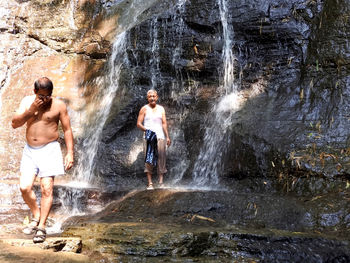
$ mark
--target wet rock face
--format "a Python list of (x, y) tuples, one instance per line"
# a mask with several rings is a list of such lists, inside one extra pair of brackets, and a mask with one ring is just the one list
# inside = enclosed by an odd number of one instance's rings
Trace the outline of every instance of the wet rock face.
[[(222, 177), (239, 177), (276, 174), (302, 171), (329, 176), (349, 174), (349, 113), (348, 64), (348, 21), (345, 14), (350, 4), (346, 1), (276, 1), (242, 1), (227, 1), (228, 28), (233, 37), (232, 50), (236, 57), (234, 73), (244, 102), (220, 143), (225, 145), (220, 170)], [(92, 172), (101, 178), (115, 184), (126, 179), (132, 184), (139, 182), (139, 177), (143, 175), (142, 144), (141, 133), (135, 128), (138, 111), (145, 102), (145, 93), (152, 86), (158, 90), (161, 104), (166, 107), (170, 133), (174, 142), (168, 151), (168, 162), (169, 178), (191, 179), (195, 161), (201, 149), (212, 106), (223, 96), (223, 55), (224, 40), (219, 1), (190, 1), (149, 1), (142, 18), (130, 25), (127, 32), (126, 62), (122, 71), (120, 83), (109, 118), (104, 128), (96, 160), (96, 170)], [(10, 126), (11, 117), (21, 98), (31, 93), (34, 80), (41, 75), (46, 75), (53, 79), (56, 87), (56, 95), (66, 100), (71, 110), (73, 128), (77, 139), (84, 137), (84, 123), (95, 113), (93, 95), (106, 86), (104, 77), (108, 72), (105, 63), (110, 54), (111, 42), (115, 34), (116, 24), (121, 21), (128, 21), (128, 13), (121, 12), (133, 8), (132, 2), (121, 1), (117, 7), (113, 1), (81, 1), (8, 1), (1, 4), (1, 12), (6, 12), (1, 21), (1, 49), (0, 78), (2, 97), (1, 133), (0, 142), (1, 166), (6, 174), (15, 173), (19, 163), (21, 148), (23, 144), (23, 129), (14, 132)], [(77, 140), (77, 148), (84, 146)]]
[[(348, 2), (344, 1), (270, 1), (227, 1), (229, 28), (233, 36), (233, 52), (237, 59), (235, 75), (245, 102), (241, 108), (234, 116), (235, 120), (223, 138), (225, 155), (222, 160), (221, 177), (235, 177), (305, 172), (329, 176), (349, 174), (349, 123), (347, 119), (349, 90), (347, 86), (348, 81), (347, 46), (348, 22), (343, 11), (349, 8)], [(169, 177), (174, 178), (181, 172), (187, 180), (192, 177), (192, 170), (202, 144), (211, 108), (222, 94), (223, 70), (222, 54), (224, 42), (218, 1), (202, 1), (198, 0), (184, 3), (146, 21), (128, 31), (128, 66), (124, 68), (127, 84), (120, 88), (118, 101), (123, 101), (123, 111), (114, 110), (104, 130), (104, 138), (99, 151), (97, 174), (106, 176), (124, 171), (135, 176), (143, 174), (142, 154), (131, 164), (124, 161), (117, 154), (127, 155), (130, 149), (126, 145), (135, 146), (141, 144), (141, 133), (136, 131), (135, 124), (139, 108), (146, 103), (145, 93), (152, 86), (158, 90), (161, 104), (165, 106), (168, 114), (170, 130), (174, 143), (168, 150), (168, 163)]]
[[(153, 191), (131, 192), (122, 200), (113, 202), (102, 211), (90, 217), (82, 218), (83, 221), (94, 220), (107, 223), (130, 221), (142, 221), (150, 223), (163, 223), (190, 224), (205, 226), (223, 227), (230, 225), (242, 226), (253, 229), (278, 229), (284, 231), (303, 232), (307, 233), (319, 232), (330, 236), (334, 235), (347, 240), (349, 232), (349, 208), (347, 204), (348, 192), (343, 188), (340, 195), (329, 193), (313, 196), (299, 196), (278, 192), (269, 191), (268, 187), (263, 191), (255, 189), (255, 195), (251, 195), (251, 189), (245, 189), (243, 184), (226, 191), (203, 191), (159, 190)], [(77, 224), (74, 218), (65, 222), (66, 226), (72, 223)]]
[(53, 95), (62, 98), (67, 104), (72, 121), (73, 131), (78, 136), (81, 131), (81, 124), (78, 117), (80, 111), (84, 109), (89, 100), (88, 96), (82, 96), (90, 87), (84, 83), (101, 75), (100, 69), (104, 66), (106, 54), (108, 53), (110, 43), (103, 38), (93, 24), (96, 20), (92, 19), (94, 12), (99, 12), (102, 8), (97, 1), (47, 1), (1, 1), (0, 6), (1, 19), (0, 24), (0, 38), (1, 42), (0, 53), (0, 86), (1, 98), (0, 156), (1, 176), (9, 178), (18, 177), (19, 164), (24, 143), (24, 128), (13, 130), (11, 126), (11, 119), (14, 113), (19, 106), (21, 99), (25, 96), (33, 94), (34, 81), (42, 76), (47, 76), (53, 81), (54, 85)]
[[(296, 262), (304, 261), (311, 262), (320, 262), (329, 261), (340, 262), (349, 260), (348, 244), (348, 231), (345, 226), (340, 223), (345, 200), (339, 200), (339, 206), (330, 208), (338, 211), (338, 223), (333, 220), (337, 217), (333, 214), (324, 214), (331, 196), (316, 200), (297, 198), (293, 195), (282, 195), (261, 192), (256, 196), (242, 192), (235, 191), (205, 191), (156, 190), (152, 191), (135, 191), (126, 195), (124, 199), (110, 203), (104, 210), (94, 215), (86, 217), (74, 217), (66, 222), (65, 236), (80, 236), (84, 245), (85, 253), (100, 251), (104, 257), (120, 257), (127, 261), (132, 257), (136, 259), (147, 257), (152, 257), (152, 262), (160, 262), (170, 260), (176, 262), (182, 262), (187, 259), (193, 257), (204, 262), (216, 259), (224, 262), (235, 259), (241, 262), (248, 262), (252, 260), (259, 262), (281, 261)], [(335, 225), (343, 234), (331, 231)], [(317, 225), (316, 220), (322, 223)], [(316, 202), (320, 203), (318, 208)]]
[[(218, 261), (223, 262), (230, 262), (230, 260), (237, 260), (241, 262), (264, 262), (277, 261), (298, 262), (302, 261), (315, 262), (333, 261), (338, 262), (346, 262), (350, 259), (347, 244), (334, 240), (328, 240), (320, 238), (310, 238), (294, 235), (287, 236), (259, 233), (252, 234), (236, 229), (228, 228), (224, 230), (212, 228), (199, 228), (193, 227), (189, 229), (174, 226), (144, 223), (124, 223), (107, 224), (93, 223), (87, 224), (86, 227), (72, 227), (66, 230), (65, 235), (80, 235), (85, 242), (86, 253), (90, 254), (94, 251), (99, 251), (101, 256), (107, 258), (116, 258), (127, 261), (132, 260), (142, 260), (146, 257), (152, 262), (162, 262), (166, 261), (177, 262), (196, 260), (204, 262)], [(320, 247), (326, 247), (327, 251), (320, 249)]]

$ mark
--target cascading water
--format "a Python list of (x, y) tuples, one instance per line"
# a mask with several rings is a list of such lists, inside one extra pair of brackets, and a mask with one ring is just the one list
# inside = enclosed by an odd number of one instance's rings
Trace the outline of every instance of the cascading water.
[[(73, 178), (78, 181), (80, 186), (83, 184), (88, 185), (91, 183), (94, 176), (94, 162), (98, 146), (103, 128), (111, 108), (114, 96), (118, 88), (119, 84), (120, 71), (123, 63), (127, 63), (127, 57), (125, 51), (125, 37), (127, 30), (139, 23), (144, 17), (144, 13), (158, 1), (152, 0), (144, 1), (140, 0), (130, 1), (120, 1), (116, 0), (114, 4), (120, 4), (122, 9), (118, 22), (118, 26), (115, 31), (117, 35), (114, 42), (111, 56), (109, 60), (108, 72), (106, 76), (107, 80), (106, 81), (102, 78), (95, 80), (97, 82), (105, 83), (105, 89), (101, 90), (92, 101), (93, 103), (87, 111), (94, 111), (93, 117), (86, 121), (86, 124), (84, 128), (84, 138), (78, 150), (79, 161), (74, 171)], [(114, 8), (108, 7), (112, 10)]]
[[(151, 68), (151, 74), (152, 88), (156, 89), (157, 85), (157, 81), (159, 80), (159, 75), (161, 74), (160, 69), (160, 52), (162, 47), (160, 47), (159, 31), (161, 26), (158, 21), (158, 17), (156, 17), (152, 20), (151, 24), (152, 54), (152, 58), (150, 62)], [(176, 65), (177, 61), (178, 61), (182, 51), (182, 37), (183, 33), (184, 25), (183, 13), (185, 9), (185, 5), (186, 0), (179, 0), (176, 4), (174, 9), (174, 13), (172, 19), (177, 22), (172, 23), (176, 25), (173, 29), (175, 35), (177, 39), (172, 56), (172, 65)], [(180, 70), (176, 70), (177, 78), (174, 84), (175, 85), (183, 87), (181, 72)], [(162, 45), (168, 45), (166, 39)]]
[(98, 109), (95, 116), (89, 122), (85, 129), (85, 137), (79, 150), (78, 149), (79, 162), (74, 172), (74, 178), (80, 182), (90, 183), (92, 179), (94, 167), (94, 162), (103, 128), (108, 116), (116, 92), (119, 86), (119, 80), (121, 68), (125, 60), (125, 31), (116, 37), (116, 40), (113, 45), (111, 57), (109, 61), (109, 73), (107, 76), (106, 87), (98, 94), (96, 96), (93, 101), (99, 105), (95, 105), (95, 109)]
[(150, 62), (151, 66), (151, 75), (152, 89), (156, 89), (157, 85), (157, 81), (159, 78), (160, 71), (159, 66), (159, 59), (160, 61), (159, 51), (158, 30), (157, 16), (152, 20), (151, 24), (151, 28), (152, 28), (151, 32), (153, 40), (152, 43), (152, 58)]
[(219, 175), (221, 167), (221, 160), (229, 143), (227, 136), (227, 132), (232, 123), (232, 115), (239, 107), (241, 100), (238, 91), (238, 86), (236, 82), (234, 72), (237, 65), (237, 60), (232, 51), (234, 43), (234, 31), (231, 25), (228, 23), (229, 19), (229, 13), (227, 7), (227, 0), (219, 0), (219, 4), (221, 19), (223, 30), (223, 37), (224, 43), (222, 56), (223, 60), (223, 75), (222, 84), (219, 88), (222, 93), (224, 94), (213, 108), (206, 122), (207, 127), (205, 132), (203, 145), (194, 166), (193, 173), (193, 181), (192, 185), (196, 187), (214, 187), (219, 185)]
[(175, 65), (179, 59), (182, 49), (182, 40), (184, 24), (184, 20), (182, 14), (184, 13), (185, 9), (185, 4), (186, 0), (179, 0), (176, 6), (175, 17), (174, 15), (174, 20), (175, 20), (179, 21), (176, 23), (177, 25), (175, 33), (177, 37), (177, 43), (178, 43), (175, 49), (174, 50), (172, 61), (172, 64)]
[[(130, 2), (124, 1), (118, 1), (110, 2), (111, 5), (120, 8), (121, 12), (116, 30), (116, 36), (114, 42), (106, 76), (93, 80), (101, 87), (103, 82), (105, 88), (99, 91), (91, 101), (94, 101), (87, 108), (85, 113), (81, 115), (86, 117), (84, 128), (84, 137), (78, 144), (76, 156), (79, 156), (78, 163), (75, 167), (72, 177), (73, 181), (65, 185), (67, 188), (60, 196), (61, 207), (60, 214), (68, 215), (74, 215), (89, 212), (83, 208), (79, 202), (87, 189), (93, 185), (95, 177), (94, 171), (95, 165), (95, 159), (103, 128), (108, 117), (114, 98), (119, 86), (119, 79), (122, 66), (128, 63), (126, 52), (126, 40), (127, 30), (138, 24), (141, 20), (145, 19), (144, 13), (158, 1), (152, 0), (145, 1), (138, 0)], [(157, 84), (157, 76), (159, 73), (159, 46), (157, 34), (158, 30), (157, 25), (157, 21), (155, 18), (154, 23), (154, 38), (152, 48), (152, 53), (154, 53), (152, 64), (152, 82), (155, 87)], [(74, 21), (74, 11), (76, 7), (76, 0), (71, 0), (72, 18), (71, 26), (75, 26)], [(60, 221), (54, 227), (56, 230), (60, 228)], [(118, 7), (119, 3), (122, 6)]]
[[(171, 29), (172, 35), (176, 36), (176, 41), (174, 41), (172, 49), (172, 64), (175, 68), (176, 72), (176, 78), (172, 81), (171, 96), (172, 98), (176, 99), (180, 91), (184, 89), (183, 77), (181, 71), (181, 66), (178, 67), (177, 64), (183, 51), (183, 32), (185, 24), (184, 21), (185, 4), (186, 0), (178, 0), (173, 8), (172, 17), (172, 25), (175, 26)], [(150, 33), (152, 57), (150, 61), (150, 68), (152, 88), (157, 90), (160, 86), (168, 84), (161, 83), (162, 79), (162, 74), (160, 66), (160, 61), (162, 48), (169, 45), (166, 38), (162, 38), (162, 27), (167, 27), (166, 22), (160, 22), (158, 16), (155, 16), (152, 20), (150, 26), (151, 30)], [(178, 185), (178, 183), (182, 178), (189, 164), (188, 159), (184, 159), (179, 162), (177, 166), (173, 167), (169, 170), (169, 174), (174, 175), (166, 181), (173, 185)], [(172, 146), (167, 150), (168, 154), (181, 148), (176, 145), (184, 140), (183, 137), (183, 131), (179, 129), (175, 129), (171, 126), (170, 133), (172, 140)]]
[(74, 18), (75, 14), (76, 5), (78, 4), (78, 0), (71, 0), (70, 3), (70, 12), (71, 14), (69, 20), (69, 24), (72, 29), (77, 30), (78, 28), (76, 27), (75, 20)]
[[(98, 105), (94, 105), (98, 110), (94, 116), (87, 123), (85, 129), (85, 137), (76, 153), (79, 157), (78, 164), (75, 169), (73, 175), (73, 182), (66, 184), (64, 190), (60, 189), (59, 195), (61, 206), (60, 210), (57, 214), (61, 216), (56, 216), (55, 224), (47, 230), (51, 233), (59, 232), (61, 228), (61, 223), (69, 216), (88, 213), (89, 212), (82, 202), (93, 178), (94, 162), (103, 127), (108, 117), (112, 103), (119, 86), (118, 84), (121, 68), (125, 60), (125, 32), (117, 36), (112, 49), (112, 54), (109, 63), (109, 73), (106, 77), (105, 83), (107, 83), (105, 88), (95, 95), (94, 102)], [(100, 79), (96, 81), (103, 81)], [(82, 188), (87, 188), (83, 190)]]

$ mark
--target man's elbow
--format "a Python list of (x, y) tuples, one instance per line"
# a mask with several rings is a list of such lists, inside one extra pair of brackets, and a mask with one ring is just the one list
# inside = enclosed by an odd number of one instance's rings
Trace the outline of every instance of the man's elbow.
[(11, 125), (13, 129), (15, 129), (19, 127), (18, 123), (17, 123), (13, 120), (12, 119)]

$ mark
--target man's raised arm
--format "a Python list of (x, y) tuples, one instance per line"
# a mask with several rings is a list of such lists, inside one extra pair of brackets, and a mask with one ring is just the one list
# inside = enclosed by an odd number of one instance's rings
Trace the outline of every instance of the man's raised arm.
[(30, 102), (28, 99), (28, 97), (24, 97), (26, 98), (23, 98), (19, 107), (12, 119), (12, 127), (15, 129), (24, 125), (35, 113), (37, 111), (38, 105), (35, 104), (35, 100), (30, 107), (28, 107)]

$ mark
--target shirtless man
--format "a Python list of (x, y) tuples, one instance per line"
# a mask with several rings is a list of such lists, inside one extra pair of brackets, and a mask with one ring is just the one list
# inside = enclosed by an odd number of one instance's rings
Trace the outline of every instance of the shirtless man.
[[(138, 116), (137, 123), (138, 128), (143, 131), (150, 130), (156, 133), (157, 139), (158, 158), (157, 165), (157, 171), (159, 178), (159, 184), (160, 188), (164, 188), (163, 179), (163, 175), (167, 172), (166, 167), (166, 145), (170, 146), (171, 142), (168, 132), (165, 111), (163, 107), (156, 104), (158, 97), (156, 90), (149, 90), (147, 93), (148, 104), (143, 106), (140, 111)], [(152, 181), (152, 172), (154, 167), (150, 163), (145, 163), (145, 171), (147, 175), (148, 183), (147, 189), (150, 190), (154, 189)]]
[[(26, 234), (35, 234), (33, 238), (34, 243), (44, 242), (46, 238), (45, 224), (52, 205), (53, 197), (53, 192), (54, 176), (64, 174), (64, 169), (69, 170), (73, 164), (73, 136), (69, 118), (66, 106), (64, 102), (52, 97), (53, 84), (48, 78), (43, 77), (34, 82), (34, 95), (23, 98), (19, 107), (12, 120), (12, 127), (15, 129), (26, 124), (26, 139), (27, 143), (24, 148), (21, 164), (20, 189), (24, 200), (29, 207), (33, 215), (32, 220), (23, 231)], [(58, 124), (60, 120), (64, 133), (64, 137), (67, 149), (67, 154), (64, 160), (64, 168), (60, 146), (57, 140), (59, 136), (58, 129)], [(36, 202), (36, 196), (32, 188), (37, 175), (40, 179), (40, 183), (42, 196), (39, 208)]]

